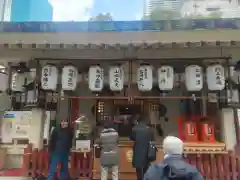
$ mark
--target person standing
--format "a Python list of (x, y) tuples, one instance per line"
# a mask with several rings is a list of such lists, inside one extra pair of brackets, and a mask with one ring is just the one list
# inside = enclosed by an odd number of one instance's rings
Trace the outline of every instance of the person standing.
[(130, 139), (134, 142), (133, 149), (133, 157), (132, 164), (135, 169), (136, 167), (137, 180), (142, 180), (144, 175), (148, 168), (150, 164), (150, 160), (148, 158), (148, 154), (149, 146), (150, 142), (154, 140), (154, 135), (152, 130), (146, 123), (146, 119), (143, 117), (145, 116), (140, 116), (136, 125), (133, 127), (132, 132), (130, 136)]
[(101, 168), (101, 180), (108, 180), (108, 172), (110, 168), (112, 171), (112, 180), (118, 180), (119, 159), (119, 151), (118, 146), (119, 136), (117, 131), (115, 130), (113, 122), (109, 121), (107, 121), (104, 123), (104, 127), (100, 134), (99, 144), (101, 148), (100, 158)]
[(165, 155), (162, 163), (154, 164), (150, 166), (144, 177), (144, 180), (167, 180), (171, 179), (192, 180), (204, 180), (203, 176), (201, 174), (196, 167), (193, 166), (187, 163), (186, 162), (182, 157), (183, 151), (183, 144), (182, 140), (176, 137), (172, 136), (168, 136), (164, 139), (163, 144), (163, 150)]
[(50, 165), (48, 175), (48, 180), (54, 180), (54, 175), (55, 175), (58, 163), (61, 163), (60, 178), (62, 180), (67, 180), (69, 179), (68, 174), (68, 164), (70, 151), (72, 146), (73, 132), (67, 121), (63, 120), (62, 120), (58, 129), (58, 127), (54, 128), (51, 134), (50, 138), (49, 147), (50, 161)]

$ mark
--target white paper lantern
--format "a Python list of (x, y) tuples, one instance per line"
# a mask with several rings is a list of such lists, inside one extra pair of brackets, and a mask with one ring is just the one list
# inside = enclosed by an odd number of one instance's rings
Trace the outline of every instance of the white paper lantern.
[(102, 68), (98, 66), (92, 66), (89, 68), (88, 81), (89, 85), (89, 89), (94, 92), (98, 92), (102, 90), (104, 86), (104, 72)]
[(76, 67), (69, 65), (65, 66), (64, 66), (62, 70), (62, 80), (61, 78), (62, 84), (62, 90), (70, 90), (72, 91), (76, 89), (78, 80), (78, 71)]
[(21, 92), (23, 91), (23, 86), (25, 83), (25, 75), (23, 74), (17, 73), (13, 73), (12, 76), (11, 85), (11, 89), (12, 91)]
[(3, 92), (7, 90), (8, 86), (8, 75), (6, 73), (0, 72), (0, 83), (1, 81), (0, 86), (0, 92)]
[(121, 91), (123, 89), (124, 85), (124, 71), (122, 67), (118, 66), (113, 66), (115, 67), (110, 67), (109, 72), (109, 81), (110, 89), (113, 91)]
[(51, 65), (47, 65), (42, 68), (41, 81), (41, 83), (42, 89), (47, 90), (56, 90), (58, 81), (58, 70), (55, 66)]
[(158, 70), (158, 81), (159, 89), (163, 91), (168, 91), (173, 89), (174, 81), (174, 72), (173, 67), (169, 66), (161, 66)]
[(196, 65), (192, 65), (188, 66), (185, 70), (185, 81), (186, 87), (188, 91), (200, 91), (203, 87), (203, 77), (202, 68), (200, 66)]
[(152, 66), (146, 65), (142, 65), (138, 68), (137, 73), (137, 81), (138, 89), (141, 91), (150, 91), (152, 89), (153, 83), (153, 77)]
[(207, 75), (207, 81), (208, 89), (211, 91), (219, 91), (224, 89), (225, 87), (225, 82), (224, 67), (221, 65), (212, 65), (206, 68), (208, 69), (206, 71)]

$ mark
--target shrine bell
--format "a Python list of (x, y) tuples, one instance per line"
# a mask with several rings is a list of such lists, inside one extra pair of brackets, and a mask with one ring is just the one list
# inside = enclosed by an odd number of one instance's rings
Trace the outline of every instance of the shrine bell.
[(184, 134), (183, 132), (184, 136), (185, 141), (194, 142), (198, 141), (198, 134), (197, 127), (197, 123), (190, 121), (185, 121), (183, 125), (184, 129), (183, 127)]
[(215, 141), (215, 128), (213, 123), (207, 119), (203, 119), (205, 120), (200, 120), (201, 122), (199, 124), (200, 140), (204, 142), (210, 142), (214, 143)]

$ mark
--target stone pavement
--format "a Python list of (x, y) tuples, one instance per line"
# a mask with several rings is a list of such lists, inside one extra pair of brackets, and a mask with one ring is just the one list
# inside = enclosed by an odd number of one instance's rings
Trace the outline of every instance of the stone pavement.
[(0, 176), (0, 180), (30, 180), (33, 178), (25, 177), (16, 177), (4, 176)]

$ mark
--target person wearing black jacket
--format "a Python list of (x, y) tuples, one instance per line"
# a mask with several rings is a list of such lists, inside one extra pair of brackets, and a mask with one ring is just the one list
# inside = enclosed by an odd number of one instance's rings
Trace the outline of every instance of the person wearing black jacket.
[(58, 129), (57, 127), (52, 131), (49, 144), (50, 164), (48, 175), (48, 180), (53, 180), (57, 167), (58, 163), (61, 163), (60, 178), (62, 180), (68, 180), (68, 161), (70, 152), (72, 145), (73, 132), (67, 121), (63, 120), (62, 120), (60, 124), (60, 126)]
[[(138, 119), (138, 120), (137, 124), (133, 127), (132, 132), (130, 136), (130, 139), (134, 142), (133, 149), (133, 157), (132, 164), (135, 169), (136, 167), (137, 179), (138, 180), (142, 180), (145, 173), (147, 171), (150, 164), (150, 160), (148, 159), (148, 155), (149, 143), (154, 140), (154, 135), (152, 130), (148, 125), (147, 127), (145, 115), (141, 115)], [(138, 118), (136, 117), (135, 117), (136, 119)]]

